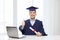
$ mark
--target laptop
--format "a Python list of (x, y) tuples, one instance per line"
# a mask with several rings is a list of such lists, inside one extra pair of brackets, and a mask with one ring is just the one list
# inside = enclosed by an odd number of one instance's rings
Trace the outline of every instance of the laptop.
[(19, 36), (18, 32), (17, 27), (9, 26), (6, 27), (7, 31), (7, 35), (11, 38), (24, 38), (24, 35), (20, 34)]

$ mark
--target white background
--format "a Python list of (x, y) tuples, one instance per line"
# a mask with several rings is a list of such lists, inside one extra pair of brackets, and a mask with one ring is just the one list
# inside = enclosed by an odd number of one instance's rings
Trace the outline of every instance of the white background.
[(13, 0), (0, 0), (0, 33), (6, 33), (6, 26), (11, 25), (13, 25)]
[[(6, 26), (10, 25), (13, 26), (11, 25), (18, 26), (22, 24), (20, 23), (24, 20), (28, 19), (29, 17), (29, 11), (25, 9), (28, 7), (32, 5), (32, 0), (0, 0), (0, 33), (6, 33)], [(60, 31), (59, 33), (60, 27), (60, 20), (59, 22), (60, 18), (60, 0), (33, 0), (33, 6), (35, 6), (39, 8), (37, 11), (37, 15), (36, 18), (43, 21), (44, 28), (46, 33), (49, 35), (60, 35)]]

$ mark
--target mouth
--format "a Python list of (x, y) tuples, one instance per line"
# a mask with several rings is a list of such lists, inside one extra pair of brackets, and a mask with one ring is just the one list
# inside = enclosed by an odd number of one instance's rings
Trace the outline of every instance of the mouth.
[(30, 15), (33, 16), (35, 15)]

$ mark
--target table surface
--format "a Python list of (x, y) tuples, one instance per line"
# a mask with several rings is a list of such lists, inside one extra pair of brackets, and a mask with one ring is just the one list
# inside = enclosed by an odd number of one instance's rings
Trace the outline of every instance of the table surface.
[(9, 38), (6, 34), (0, 34), (0, 40), (60, 40), (60, 35), (51, 35), (38, 37), (34, 35), (25, 35), (25, 37), (20, 39), (13, 38)]

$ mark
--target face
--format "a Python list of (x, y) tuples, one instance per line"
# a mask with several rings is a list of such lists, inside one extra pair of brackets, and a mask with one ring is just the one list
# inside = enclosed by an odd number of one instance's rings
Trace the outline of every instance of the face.
[(35, 19), (36, 13), (36, 11), (30, 11), (29, 14), (31, 19)]

